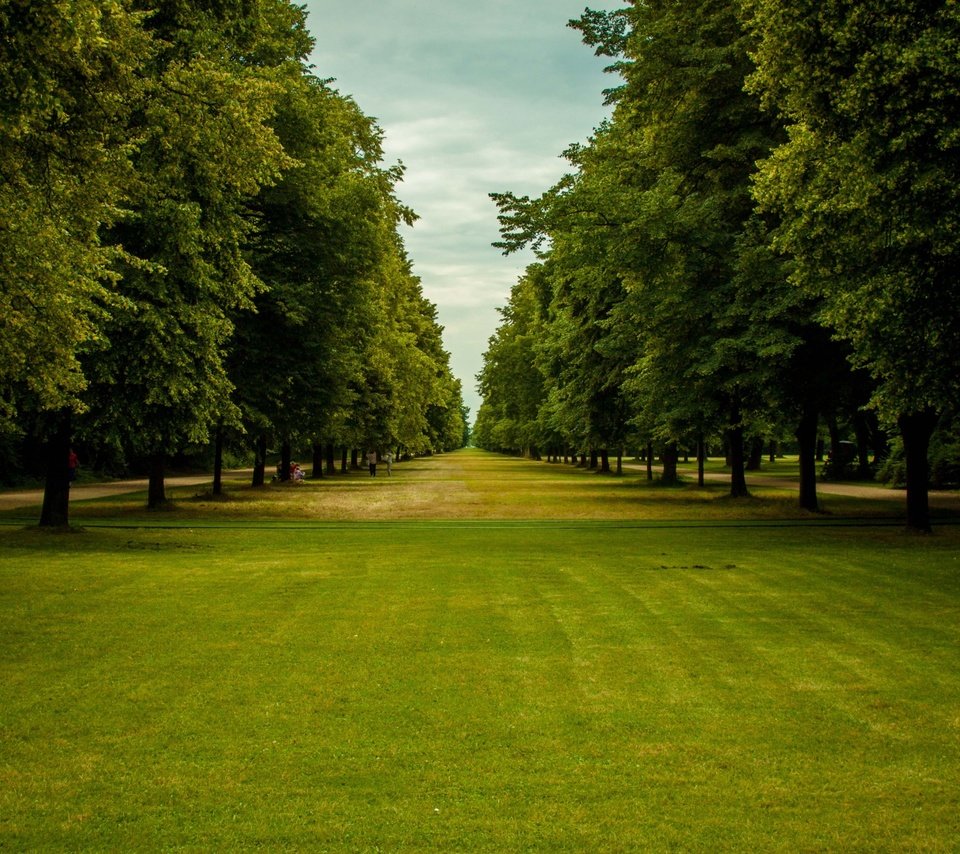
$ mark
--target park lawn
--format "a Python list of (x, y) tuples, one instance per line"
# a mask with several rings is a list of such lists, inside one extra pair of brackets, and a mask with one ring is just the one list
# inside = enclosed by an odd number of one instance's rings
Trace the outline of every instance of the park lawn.
[[(669, 522), (656, 517), (536, 520), (530, 493), (551, 489), (552, 467), (471, 455), (422, 464), (423, 489), (450, 504), (506, 507), (516, 495), (514, 518), (390, 519), (380, 512), (317, 523), (313, 509), (291, 519), (296, 502), (310, 503), (308, 487), (274, 490), (288, 519), (267, 524), (237, 511), (247, 500), (185, 500), (142, 523), (137, 512), (113, 503), (114, 519), (93, 516), (85, 533), (52, 535), (8, 525), (0, 533), (0, 847), (16, 850), (487, 850), (955, 850), (960, 830), (960, 529), (944, 525), (931, 537), (909, 536), (896, 527), (860, 527), (726, 518)], [(407, 487), (397, 481), (344, 478), (339, 489), (370, 497)], [(590, 503), (603, 479), (580, 471), (562, 479), (581, 485), (580, 503)], [(481, 468), (496, 485), (496, 501), (456, 466)], [(550, 506), (571, 510), (576, 489)], [(667, 503), (681, 493), (660, 489)]]
[[(253, 519), (295, 523), (311, 521), (496, 520), (699, 521), (875, 519), (900, 520), (903, 515), (903, 494), (892, 491), (888, 500), (820, 494), (821, 515), (799, 509), (795, 488), (780, 488), (763, 483), (752, 483), (750, 499), (729, 499), (729, 482), (711, 480), (701, 489), (691, 474), (676, 488), (648, 481), (643, 467), (627, 465), (622, 477), (569, 466), (489, 454), (471, 449), (447, 455), (418, 459), (394, 465), (392, 477), (385, 476), (383, 465), (375, 479), (363, 471), (351, 471), (297, 484), (271, 484), (255, 489), (248, 486), (249, 475), (233, 475), (227, 480), (224, 497), (212, 497), (209, 485), (167, 488), (173, 505), (161, 514), (145, 511), (146, 492), (97, 500), (71, 502), (71, 520), (81, 526), (116, 520), (147, 524), (176, 524)], [(21, 508), (0, 514), (0, 522), (36, 520), (40, 509)], [(722, 461), (711, 461), (716, 473), (722, 473)]]

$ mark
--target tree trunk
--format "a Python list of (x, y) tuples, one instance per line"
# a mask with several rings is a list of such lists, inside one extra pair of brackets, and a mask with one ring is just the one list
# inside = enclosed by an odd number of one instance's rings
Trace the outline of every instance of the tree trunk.
[(662, 454), (662, 467), (661, 483), (668, 485), (676, 485), (678, 481), (677, 464), (678, 466), (679, 452), (676, 442), (670, 442), (664, 448)]
[(325, 448), (326, 458), (326, 473), (331, 476), (336, 474), (335, 455), (335, 447), (333, 442), (327, 443)]
[(351, 470), (359, 470), (359, 453), (358, 449), (351, 449)]
[(266, 434), (260, 434), (256, 439), (254, 443), (255, 456), (252, 483), (253, 487), (263, 486), (265, 482), (265, 475), (267, 444), (267, 438)]
[(43, 503), (39, 523), (40, 527), (63, 527), (69, 525), (69, 498), (71, 470), (69, 466), (72, 432), (70, 412), (65, 410), (60, 415), (56, 429), (46, 443), (46, 471)]
[(698, 486), (702, 489), (705, 485), (705, 467), (706, 451), (703, 433), (698, 434), (697, 445), (697, 458), (698, 480)]
[(749, 496), (745, 475), (744, 444), (744, 433), (739, 405), (733, 404), (731, 412), (731, 426), (727, 433), (730, 457), (731, 477), (731, 497), (737, 498)]
[(903, 442), (906, 467), (906, 499), (907, 525), (910, 529), (923, 532), (930, 532), (928, 485), (929, 476), (928, 453), (930, 439), (939, 417), (935, 411), (929, 409), (916, 413), (902, 415), (897, 419)]
[(777, 442), (771, 439), (769, 443), (768, 450), (768, 461), (772, 464), (776, 462), (777, 446)]
[(289, 440), (285, 440), (282, 444), (281, 449), (281, 457), (279, 473), (279, 477), (282, 482), (289, 482), (290, 478), (291, 454), (291, 446)]
[(761, 468), (763, 452), (763, 441), (762, 437), (756, 437), (751, 440), (749, 458), (746, 467), (747, 471), (759, 471)]
[(598, 454), (595, 449), (591, 449), (590, 454), (589, 469), (593, 470), (597, 469), (598, 465)]
[(608, 449), (604, 448), (600, 452), (600, 471), (604, 473), (608, 473), (611, 471), (610, 466)]
[(616, 476), (622, 476), (623, 472), (623, 468), (622, 464), (623, 458), (623, 447), (617, 449), (616, 466)]
[(346, 474), (348, 471), (348, 448), (344, 445), (341, 450), (341, 466), (340, 470), (342, 474)]
[(166, 504), (165, 487), (165, 468), (166, 460), (165, 455), (162, 451), (153, 453), (150, 459), (148, 494), (148, 509), (153, 510), (160, 509)]
[(816, 455), (819, 414), (817, 408), (811, 404), (806, 404), (795, 432), (799, 448), (800, 479), (799, 484), (799, 506), (803, 509), (813, 512), (819, 512), (816, 482)]
[(853, 421), (857, 445), (858, 469), (858, 478), (862, 480), (872, 480), (872, 473), (869, 456), (870, 434), (869, 425), (864, 413), (858, 411), (854, 416)]
[(646, 448), (646, 465), (647, 481), (653, 481), (653, 447), (652, 442), (648, 442)]
[(317, 441), (312, 444), (312, 454), (311, 479), (319, 479), (323, 478), (323, 445)]
[(869, 413), (869, 419), (871, 438), (871, 442), (874, 459), (876, 463), (886, 460), (889, 455), (889, 441), (886, 432), (880, 428), (878, 420), (874, 413)]
[(839, 478), (842, 472), (843, 462), (843, 454), (840, 443), (841, 439), (836, 415), (831, 415), (826, 418), (830, 440), (830, 457), (835, 468), (835, 476)]
[(214, 474), (212, 491), (213, 495), (218, 496), (222, 495), (222, 479), (223, 457), (223, 427), (222, 422), (217, 425), (215, 435), (214, 450), (215, 454), (214, 461)]

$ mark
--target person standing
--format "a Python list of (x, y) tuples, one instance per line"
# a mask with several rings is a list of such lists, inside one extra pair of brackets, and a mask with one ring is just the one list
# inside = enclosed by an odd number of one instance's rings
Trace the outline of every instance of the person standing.
[(377, 453), (374, 449), (367, 453), (367, 459), (369, 468), (369, 472), (371, 477), (376, 477), (377, 457)]
[(393, 456), (392, 452), (388, 451), (384, 458), (386, 463), (388, 476), (392, 476), (392, 468)]

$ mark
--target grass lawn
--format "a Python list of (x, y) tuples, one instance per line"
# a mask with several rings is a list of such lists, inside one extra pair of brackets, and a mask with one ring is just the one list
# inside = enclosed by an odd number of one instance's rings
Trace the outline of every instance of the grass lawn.
[(52, 535), (10, 524), (0, 527), (0, 847), (12, 850), (230, 850), (234, 849), (462, 851), (772, 850), (956, 851), (960, 832), (960, 528), (945, 524), (931, 537), (908, 536), (895, 526), (832, 525), (778, 511), (778, 497), (733, 505), (716, 494), (648, 488), (639, 478), (617, 482), (561, 467), (463, 453), (395, 467), (393, 479), (359, 477), (253, 492), (237, 487), (221, 502), (186, 493), (173, 511), (147, 516), (125, 499), (93, 502), (73, 510), (85, 533)]

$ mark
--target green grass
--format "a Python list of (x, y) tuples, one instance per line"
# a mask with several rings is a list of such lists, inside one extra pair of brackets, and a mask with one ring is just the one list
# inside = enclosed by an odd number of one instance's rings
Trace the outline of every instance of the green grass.
[[(258, 507), (243, 489), (220, 504), (184, 496), (173, 512), (146, 517), (123, 501), (97, 502), (83, 534), (52, 535), (13, 526), (0, 528), (0, 847), (15, 850), (545, 850), (770, 850), (953, 851), (960, 829), (960, 529), (943, 525), (932, 538), (907, 535), (897, 527), (829, 526), (807, 519), (744, 525), (720, 512), (729, 502), (658, 491), (674, 512), (645, 516), (647, 488), (480, 454), (414, 464), (392, 482), (350, 478), (313, 487), (278, 489), (261, 509), (314, 507), (284, 524), (243, 517), (240, 507)], [(548, 489), (553, 481), (570, 483), (569, 496), (543, 499), (556, 511), (592, 501), (597, 485), (634, 490), (634, 518), (507, 519), (461, 516), (470, 504), (488, 512), (508, 506), (510, 493), (540, 514), (529, 493)], [(415, 480), (457, 511), (390, 521), (380, 514), (316, 522), (315, 498), (326, 489), (391, 502)], [(712, 508), (706, 524), (664, 521), (702, 505)], [(472, 472), (496, 472), (496, 498), (472, 483)]]
[[(370, 478), (365, 471), (355, 471), (297, 485), (283, 484), (254, 489), (247, 485), (248, 476), (236, 475), (228, 480), (225, 497), (213, 499), (208, 486), (168, 488), (175, 507), (170, 512), (148, 513), (145, 508), (146, 492), (75, 503), (70, 515), (75, 524), (86, 525), (121, 519), (129, 523), (202, 523), (259, 520), (288, 522), (365, 520), (384, 522), (403, 520), (590, 520), (594, 521), (735, 520), (803, 520), (839, 518), (901, 519), (903, 512), (903, 494), (892, 490), (887, 500), (820, 494), (821, 514), (811, 514), (798, 508), (796, 487), (775, 487), (766, 480), (752, 484), (750, 499), (729, 500), (729, 482), (710, 479), (702, 489), (696, 485), (696, 473), (688, 474), (681, 487), (662, 487), (658, 481), (647, 482), (645, 468), (628, 465), (623, 476), (604, 475), (567, 465), (541, 463), (469, 450), (442, 457), (424, 458), (395, 465), (393, 477)], [(38, 508), (0, 511), (0, 523), (34, 521), (40, 513)], [(784, 479), (796, 474), (794, 462), (781, 460), (761, 471), (764, 476), (782, 471)], [(959, 500), (937, 514), (960, 515)], [(711, 461), (711, 474), (723, 475), (722, 460)]]

